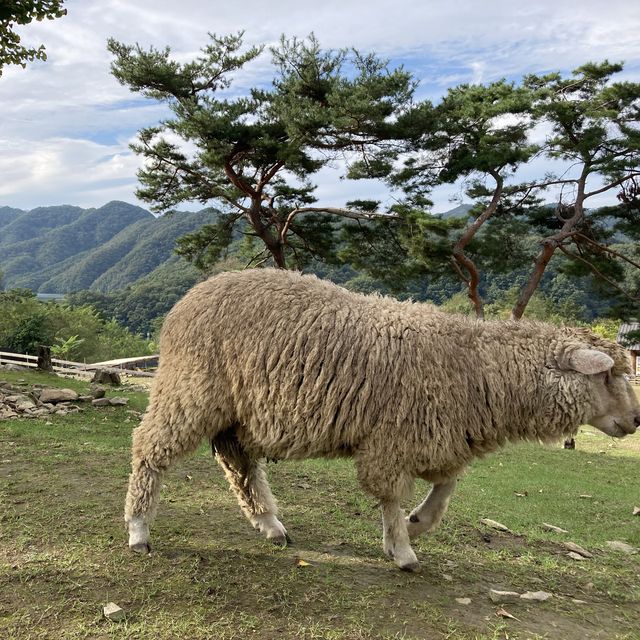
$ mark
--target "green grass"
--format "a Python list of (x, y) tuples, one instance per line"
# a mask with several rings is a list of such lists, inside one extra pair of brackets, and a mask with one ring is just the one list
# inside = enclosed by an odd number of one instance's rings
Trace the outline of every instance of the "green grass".
[[(488, 640), (502, 638), (640, 638), (640, 557), (611, 552), (604, 543), (615, 538), (640, 547), (640, 518), (631, 514), (640, 503), (638, 476), (640, 438), (615, 441), (587, 429), (579, 438), (576, 452), (524, 444), (476, 462), (462, 479), (441, 530), (414, 545), (424, 568), (418, 575), (404, 574), (382, 556), (379, 512), (374, 500), (360, 491), (350, 460), (271, 463), (268, 471), (294, 544), (281, 551), (257, 537), (241, 514), (206, 445), (193, 456), (180, 462), (165, 478), (159, 514), (153, 530), (154, 553), (144, 558), (127, 551), (122, 511), (129, 464), (130, 434), (146, 401), (145, 393), (118, 389), (108, 393), (130, 397), (130, 408), (86, 409), (83, 413), (41, 420), (0, 421), (0, 638), (104, 638), (203, 639), (286, 638), (344, 640), (443, 638)], [(550, 591), (555, 595), (548, 603), (504, 606), (517, 620), (501, 618), (488, 598), (489, 588)], [(559, 543), (571, 540), (594, 552), (596, 558), (579, 562), (568, 559)], [(102, 617), (102, 605), (114, 600), (128, 612), (126, 621), (114, 624)], [(506, 524), (515, 535), (493, 532), (478, 522), (485, 516)], [(43, 374), (2, 372), (0, 378), (42, 382)], [(54, 384), (86, 391), (86, 383), (51, 378)], [(542, 530), (545, 521), (569, 530), (563, 536)], [(415, 501), (429, 488), (419, 481)], [(459, 597), (470, 597), (471, 605), (457, 604)], [(311, 566), (297, 567), (299, 557)]]

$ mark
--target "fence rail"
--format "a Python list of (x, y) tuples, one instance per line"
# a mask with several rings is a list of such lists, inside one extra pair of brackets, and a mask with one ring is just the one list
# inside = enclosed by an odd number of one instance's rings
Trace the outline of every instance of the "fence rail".
[[(157, 363), (158, 356), (131, 358), (100, 363), (89, 364), (69, 361), (53, 358), (51, 360), (54, 372), (59, 373), (92, 377), (97, 369), (105, 370), (110, 372), (123, 373), (138, 377), (154, 377), (154, 373), (150, 371), (140, 371), (131, 367), (137, 364), (146, 364)], [(10, 364), (33, 369), (37, 368), (37, 356), (0, 351), (0, 364)]]

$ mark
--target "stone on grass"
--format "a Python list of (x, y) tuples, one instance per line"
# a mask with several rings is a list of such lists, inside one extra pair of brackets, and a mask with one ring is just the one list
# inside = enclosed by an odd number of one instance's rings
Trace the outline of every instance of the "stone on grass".
[(42, 390), (39, 399), (41, 403), (50, 403), (54, 404), (62, 402), (76, 401), (79, 395), (76, 391), (66, 388), (61, 389), (55, 388), (46, 388)]
[(124, 406), (128, 404), (128, 398), (120, 397), (114, 397), (109, 399), (109, 404), (113, 406)]
[(567, 553), (567, 556), (572, 559), (577, 561), (581, 561), (586, 559), (586, 556), (584, 556), (578, 553), (571, 551)]
[(111, 602), (103, 607), (103, 612), (105, 617), (110, 620), (116, 622), (124, 620), (126, 616), (124, 609), (123, 609), (116, 604)]
[(117, 372), (104, 369), (97, 369), (92, 379), (92, 383), (104, 384), (108, 384), (120, 386), (121, 382), (120, 376)]
[(624, 542), (620, 541), (607, 541), (606, 544), (613, 550), (622, 552), (628, 554), (636, 554), (638, 550), (634, 547)]
[(106, 393), (106, 389), (102, 386), (98, 385), (91, 385), (90, 389), (90, 393), (93, 398), (100, 398), (104, 397)]
[(3, 400), (7, 403), (15, 404), (26, 400), (31, 400), (25, 395), (21, 395), (11, 394), (13, 395), (6, 396)]
[(471, 599), (467, 597), (463, 598), (455, 598), (456, 602), (463, 605), (467, 605), (471, 604)]
[(498, 604), (504, 604), (513, 603), (518, 601), (520, 597), (520, 593), (513, 591), (505, 591), (490, 589), (489, 593), (489, 597), (493, 603)]
[(29, 368), (24, 366), (9, 364), (5, 364), (4, 366), (3, 364), (3, 369), (7, 371), (20, 372), (24, 372), (29, 371)]
[(105, 397), (103, 398), (97, 398), (92, 400), (92, 405), (96, 407), (110, 406), (110, 399)]
[(566, 530), (551, 524), (547, 523), (542, 523), (542, 528), (548, 531), (550, 531), (556, 533), (562, 533), (564, 534), (569, 532)]
[(496, 521), (486, 518), (484, 518), (479, 521), (485, 525), (496, 530), (505, 532), (512, 533), (511, 530), (504, 525)]
[(640, 515), (640, 507), (634, 507), (633, 511), (633, 515), (635, 516)]
[(530, 592), (531, 591), (523, 593), (520, 597), (520, 599), (528, 601), (543, 602), (551, 598), (553, 594), (546, 592), (542, 591)]
[(593, 554), (574, 542), (564, 542), (562, 546), (570, 552), (575, 553), (585, 558), (593, 558)]
[(16, 417), (19, 415), (9, 407), (0, 405), (0, 420), (2, 420)]

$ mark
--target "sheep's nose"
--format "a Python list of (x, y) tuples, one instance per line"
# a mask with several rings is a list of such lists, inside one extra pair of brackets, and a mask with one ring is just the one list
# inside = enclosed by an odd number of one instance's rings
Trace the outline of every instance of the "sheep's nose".
[(640, 427), (640, 415), (637, 415), (634, 419), (634, 423), (636, 427)]

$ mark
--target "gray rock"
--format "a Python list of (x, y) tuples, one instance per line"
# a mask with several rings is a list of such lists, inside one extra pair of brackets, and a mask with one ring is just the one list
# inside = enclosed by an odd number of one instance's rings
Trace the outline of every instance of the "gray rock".
[(500, 531), (511, 533), (511, 530), (504, 525), (496, 521), (486, 518), (480, 520), (481, 523), (494, 529)]
[(100, 384), (109, 384), (119, 386), (121, 383), (120, 375), (116, 372), (103, 369), (97, 369), (92, 379), (92, 382)]
[(537, 591), (535, 592), (527, 592), (523, 593), (520, 597), (521, 600), (540, 602), (544, 602), (552, 597), (552, 594), (547, 592), (541, 591)]
[(463, 605), (467, 605), (471, 604), (471, 599), (469, 598), (455, 598), (456, 602)]
[(124, 609), (112, 602), (111, 602), (103, 607), (103, 613), (106, 618), (112, 621), (116, 622), (124, 620), (126, 616)]
[(93, 398), (97, 399), (102, 398), (104, 397), (106, 393), (106, 389), (104, 387), (97, 385), (92, 385), (90, 389), (90, 393)]
[(115, 406), (126, 406), (129, 402), (128, 398), (120, 397), (113, 397), (109, 399), (109, 401), (110, 405)]
[(5, 403), (9, 403), (16, 404), (23, 401), (30, 401), (30, 398), (28, 396), (20, 394), (17, 395), (15, 394), (11, 395), (9, 395), (4, 398)]
[(519, 600), (520, 596), (519, 592), (511, 591), (504, 591), (492, 589), (489, 592), (489, 597), (493, 603), (498, 604), (506, 604), (516, 602)]
[(634, 547), (624, 542), (618, 541), (607, 541), (606, 543), (612, 550), (619, 551), (623, 553), (630, 554), (628, 555), (636, 554), (638, 550)]
[(569, 551), (577, 554), (585, 558), (593, 558), (593, 554), (574, 542), (564, 542), (562, 546)]
[(5, 405), (0, 405), (0, 420), (3, 420), (17, 417), (19, 415), (9, 407)]
[(43, 403), (50, 403), (54, 404), (62, 402), (76, 401), (79, 397), (76, 391), (69, 389), (46, 388), (41, 391), (39, 400)]
[(551, 524), (547, 523), (542, 523), (542, 528), (548, 531), (554, 532), (557, 533), (568, 533), (568, 531), (566, 530)]
[(34, 408), (35, 408), (35, 403), (29, 399), (18, 401), (15, 405), (16, 410), (20, 412), (26, 412)]
[(50, 410), (44, 407), (39, 407), (37, 408), (36, 408), (31, 411), (32, 415), (37, 416), (49, 415), (50, 414)]
[(92, 401), (92, 405), (96, 407), (110, 406), (110, 399), (105, 397), (101, 398), (97, 398)]

